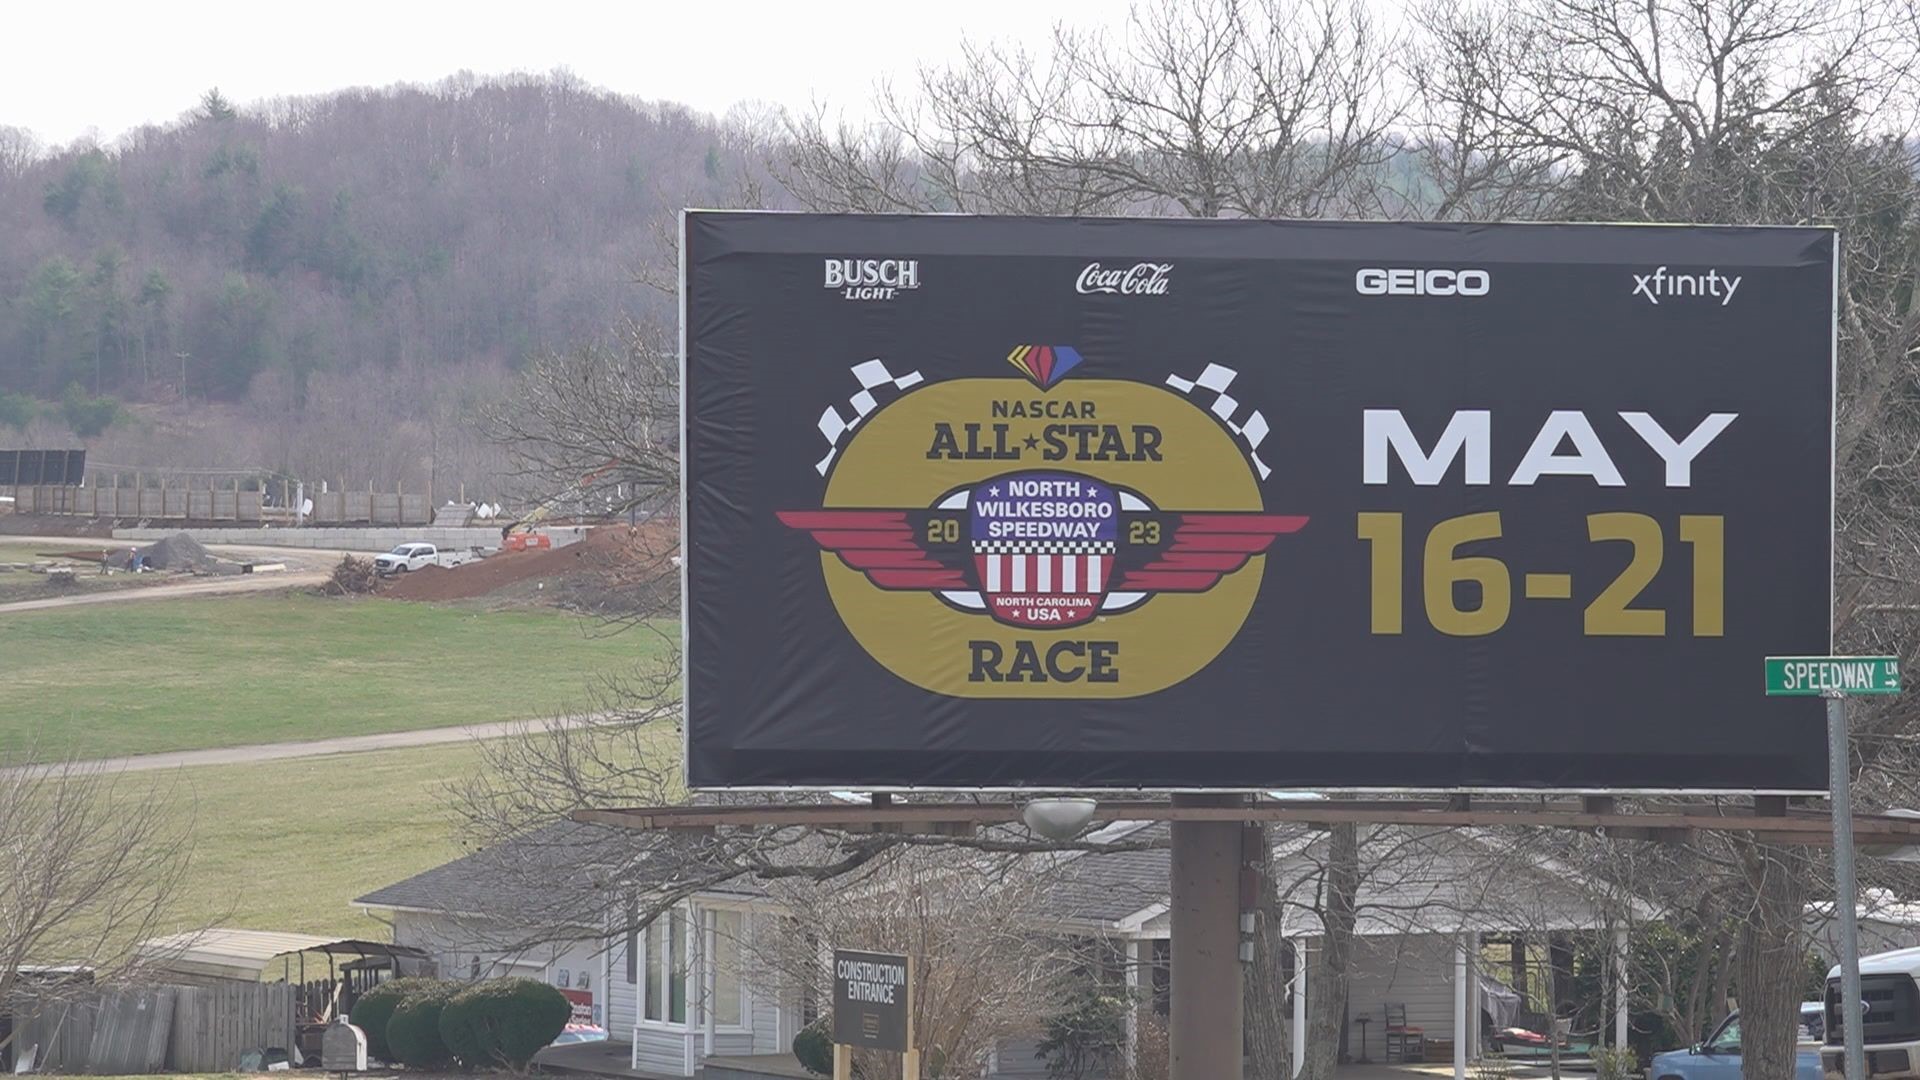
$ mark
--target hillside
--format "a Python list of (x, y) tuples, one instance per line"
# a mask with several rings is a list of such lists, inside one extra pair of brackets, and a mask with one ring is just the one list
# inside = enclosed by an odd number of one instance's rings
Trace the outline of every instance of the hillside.
[(70, 385), (131, 401), (243, 401), (266, 378), (276, 398), (300, 401), (309, 383), (372, 369), (410, 383), (461, 368), (502, 368), (537, 350), (587, 340), (666, 298), (632, 283), (635, 271), (660, 260), (662, 226), (681, 205), (711, 201), (735, 166), (714, 121), (677, 106), (636, 102), (557, 76), (480, 79), (463, 75), (430, 87), (355, 90), (236, 111), (216, 95), (179, 123), (139, 130), (108, 147), (75, 146), (35, 157), (0, 153), (0, 390), (55, 400)]

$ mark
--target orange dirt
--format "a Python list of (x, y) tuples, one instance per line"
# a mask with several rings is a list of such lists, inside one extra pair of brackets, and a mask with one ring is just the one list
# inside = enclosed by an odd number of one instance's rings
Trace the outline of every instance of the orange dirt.
[(416, 601), (445, 601), (482, 597), (520, 582), (541, 579), (577, 579), (584, 583), (603, 583), (610, 588), (649, 582), (674, 572), (670, 558), (678, 546), (677, 524), (663, 522), (631, 526), (603, 526), (591, 530), (577, 543), (546, 550), (503, 552), (449, 569), (430, 567), (395, 578), (381, 588), (381, 595)]

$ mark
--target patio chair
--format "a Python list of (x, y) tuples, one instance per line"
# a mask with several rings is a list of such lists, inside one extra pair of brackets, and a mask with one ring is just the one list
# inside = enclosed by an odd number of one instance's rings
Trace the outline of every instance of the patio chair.
[(1384, 1028), (1386, 1062), (1391, 1063), (1420, 1062), (1424, 1060), (1425, 1050), (1424, 1029), (1407, 1024), (1406, 1007), (1404, 1003), (1387, 1003), (1384, 1007), (1386, 1023)]

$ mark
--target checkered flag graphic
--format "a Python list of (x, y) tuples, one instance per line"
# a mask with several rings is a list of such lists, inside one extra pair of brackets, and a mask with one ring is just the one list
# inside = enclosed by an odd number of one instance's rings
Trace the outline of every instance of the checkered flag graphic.
[[(1226, 392), (1239, 373), (1234, 370), (1215, 363), (1209, 363), (1196, 379), (1189, 380), (1176, 374), (1169, 374), (1165, 383), (1201, 404), (1224, 423), (1231, 432), (1245, 443), (1248, 455), (1255, 466), (1261, 480), (1268, 479), (1272, 470), (1259, 458), (1258, 449), (1270, 430), (1262, 413), (1256, 409), (1246, 409), (1242, 420), (1235, 417), (1242, 404)], [(1211, 404), (1205, 404), (1205, 397), (1211, 397)]]
[(881, 405), (876, 390), (890, 398), (924, 381), (922, 376), (917, 370), (895, 377), (882, 360), (875, 358), (852, 366), (850, 370), (862, 389), (851, 396), (848, 403), (854, 414), (848, 420), (837, 406), (828, 406), (821, 415), (818, 427), (830, 446), (827, 454), (814, 466), (820, 475), (826, 475), (846, 435)]

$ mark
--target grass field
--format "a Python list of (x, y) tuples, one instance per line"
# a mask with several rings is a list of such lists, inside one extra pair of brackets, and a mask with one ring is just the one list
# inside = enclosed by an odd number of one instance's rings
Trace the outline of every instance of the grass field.
[(184, 923), (388, 939), (388, 928), (348, 906), (351, 899), (459, 856), (448, 808), (448, 787), (479, 766), (480, 752), (472, 744), (459, 744), (234, 766), (215, 766), (129, 776), (122, 783), (157, 783), (171, 788), (176, 809), (191, 816), (194, 847), (188, 885), (179, 907)]
[(301, 593), (100, 605), (0, 615), (0, 748), (30, 748), (37, 758), (110, 756), (428, 728), (565, 713), (591, 707), (591, 688), (599, 676), (620, 674), (664, 651), (677, 634), (631, 630), (613, 635), (599, 624), (554, 611), (477, 611), (398, 601), (325, 599)]

